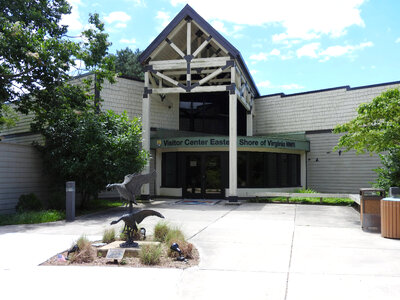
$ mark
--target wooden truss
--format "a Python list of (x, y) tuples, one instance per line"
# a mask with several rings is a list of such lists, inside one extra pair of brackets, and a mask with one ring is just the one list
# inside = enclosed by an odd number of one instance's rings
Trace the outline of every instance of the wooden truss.
[[(209, 35), (201, 42), (198, 34), (192, 34), (192, 19), (186, 17), (186, 49), (182, 49), (167, 37), (164, 43), (169, 45), (180, 58), (169, 60), (150, 60), (145, 67), (145, 85), (143, 98), (147, 98), (149, 94), (162, 94), (175, 93), (198, 92), (207, 92), (228, 91), (232, 94), (236, 94), (237, 98), (249, 112), (252, 110), (254, 94), (235, 59), (210, 35)], [(203, 57), (211, 41), (220, 47), (212, 56), (207, 57)], [(176, 33), (184, 28), (185, 21), (169, 36), (171, 40)], [(197, 45), (196, 49), (192, 52), (192, 45)], [(156, 50), (157, 53), (161, 50)]]

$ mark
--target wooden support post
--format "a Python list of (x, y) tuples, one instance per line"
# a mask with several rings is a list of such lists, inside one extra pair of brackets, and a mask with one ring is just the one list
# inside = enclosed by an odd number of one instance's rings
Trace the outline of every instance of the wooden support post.
[[(237, 199), (237, 98), (236, 91), (234, 90), (230, 92), (229, 99), (229, 198), (229, 202), (238, 202)], [(231, 69), (231, 83), (234, 84), (235, 82), (235, 75), (236, 71), (233, 66)]]
[(252, 108), (251, 110), (247, 112), (246, 127), (246, 135), (249, 136), (253, 136), (253, 117)]
[[(143, 96), (142, 107), (142, 146), (143, 150), (150, 152), (150, 94), (146, 93), (146, 90), (149, 86), (149, 73), (148, 71), (144, 73), (145, 80), (144, 84), (145, 92)], [(144, 184), (141, 192), (144, 197), (148, 197), (150, 194), (150, 189), (149, 184)], [(150, 171), (150, 163), (149, 160), (144, 168), (143, 174), (148, 174)]]

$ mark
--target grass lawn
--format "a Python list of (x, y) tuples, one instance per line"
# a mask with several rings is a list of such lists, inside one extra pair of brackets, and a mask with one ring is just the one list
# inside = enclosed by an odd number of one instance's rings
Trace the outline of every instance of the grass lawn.
[[(339, 205), (350, 206), (354, 204), (353, 200), (349, 198), (323, 198), (321, 203), (320, 198), (304, 197), (292, 197), (294, 198), (289, 198), (289, 203), (308, 204), (316, 204), (335, 205)], [(250, 199), (249, 202), (258, 203), (287, 203), (287, 198), (285, 197), (276, 197), (272, 198), (260, 198)]]
[[(52, 222), (66, 219), (65, 218), (65, 211), (53, 210), (44, 210), (40, 211), (30, 211), (19, 213), (10, 214), (4, 215), (0, 215), (0, 225), (34, 224), (41, 223)], [(76, 216), (84, 215), (108, 209), (110, 208), (122, 206), (123, 202), (119, 201), (115, 201), (103, 199), (98, 199), (97, 201), (93, 201), (88, 204), (87, 208), (82, 209), (76, 208)]]

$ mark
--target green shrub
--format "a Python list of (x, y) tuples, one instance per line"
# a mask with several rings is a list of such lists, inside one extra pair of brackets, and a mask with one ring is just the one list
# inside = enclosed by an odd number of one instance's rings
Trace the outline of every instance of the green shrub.
[(103, 236), (102, 241), (103, 243), (107, 243), (107, 244), (115, 241), (116, 237), (116, 234), (114, 228), (110, 228), (112, 229), (107, 229), (103, 232)]
[(19, 198), (19, 200), (16, 206), (17, 213), (18, 212), (35, 211), (39, 211), (43, 209), (43, 205), (39, 198), (33, 193), (29, 193), (31, 194), (21, 195)]
[(39, 223), (52, 222), (60, 220), (65, 219), (65, 213), (53, 210), (49, 210), (45, 211), (41, 211), (37, 212), (35, 211), (31, 211), (20, 213), (4, 215), (0, 215), (0, 225), (5, 225), (28, 224), (35, 224)]
[(297, 193), (301, 193), (312, 194), (318, 193), (318, 192), (309, 188), (310, 189), (306, 189), (302, 188), (303, 189), (298, 189), (293, 192)]
[(154, 229), (154, 238), (155, 240), (160, 242), (164, 242), (168, 233), (169, 233), (170, 229), (169, 225), (165, 222), (163, 221), (161, 221), (157, 223)]
[(177, 241), (185, 241), (185, 239), (184, 235), (180, 229), (176, 228), (172, 229), (170, 229), (166, 236), (165, 241), (165, 243), (169, 246), (173, 243)]
[(162, 252), (162, 249), (160, 245), (155, 245), (147, 244), (149, 245), (145, 245), (141, 246), (141, 250), (139, 254), (140, 262), (146, 265), (155, 265), (159, 263)]

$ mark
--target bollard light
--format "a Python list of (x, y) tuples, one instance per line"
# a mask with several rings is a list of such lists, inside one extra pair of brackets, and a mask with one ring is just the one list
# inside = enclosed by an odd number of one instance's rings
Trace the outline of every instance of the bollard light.
[(178, 252), (179, 256), (176, 260), (181, 261), (187, 262), (186, 258), (184, 257), (182, 252), (177, 243), (173, 243), (170, 248), (172, 250), (176, 252)]

